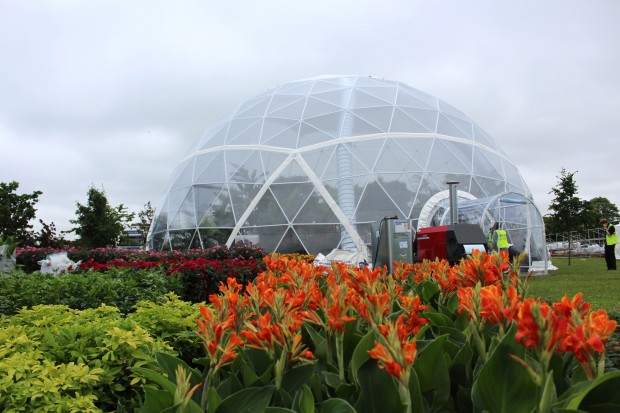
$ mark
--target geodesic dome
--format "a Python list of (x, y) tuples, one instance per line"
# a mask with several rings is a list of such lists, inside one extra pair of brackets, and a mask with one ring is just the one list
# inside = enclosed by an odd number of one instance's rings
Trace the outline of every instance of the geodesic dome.
[(446, 189), (446, 181), (459, 181), (458, 191), (474, 198), (483, 198), (506, 192), (517, 192), (531, 200), (531, 194), (515, 166), (492, 138), (464, 114), (445, 102), (400, 82), (364, 76), (339, 76), (314, 78), (286, 83), (243, 102), (231, 115), (209, 128), (195, 144), (175, 169), (158, 205), (148, 238), (149, 248), (157, 250), (195, 248), (249, 241), (269, 251), (288, 252), (327, 253), (335, 248), (363, 250), (370, 242), (371, 224), (387, 216), (411, 219), (415, 228), (422, 209), (433, 195)]

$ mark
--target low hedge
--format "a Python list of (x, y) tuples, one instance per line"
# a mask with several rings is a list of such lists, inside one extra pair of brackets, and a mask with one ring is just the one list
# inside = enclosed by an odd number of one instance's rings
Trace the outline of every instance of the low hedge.
[(122, 314), (130, 313), (139, 301), (149, 300), (154, 301), (160, 298), (168, 292), (175, 292), (181, 296), (184, 290), (181, 278), (173, 275), (167, 275), (162, 268), (154, 268), (147, 270), (138, 270), (131, 268), (119, 268), (113, 267), (104, 272), (98, 272), (70, 273), (58, 275), (38, 273), (29, 274), (22, 271), (14, 271), (10, 273), (0, 273), (0, 314), (10, 315), (16, 313), (21, 307), (31, 307), (43, 304), (65, 305), (70, 308), (78, 310), (98, 307), (102, 304), (117, 307)]

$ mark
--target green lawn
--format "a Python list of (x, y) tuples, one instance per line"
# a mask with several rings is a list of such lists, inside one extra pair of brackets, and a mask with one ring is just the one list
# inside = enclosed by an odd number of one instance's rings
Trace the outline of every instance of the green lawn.
[(616, 319), (620, 319), (620, 270), (614, 271), (607, 271), (604, 258), (578, 258), (572, 257), (568, 266), (568, 258), (553, 258), (551, 263), (560, 269), (553, 271), (549, 271), (548, 275), (531, 277), (529, 281), (529, 296), (534, 296), (549, 300), (558, 301), (566, 294), (571, 297), (582, 291), (584, 300), (590, 302), (593, 309), (604, 309)]

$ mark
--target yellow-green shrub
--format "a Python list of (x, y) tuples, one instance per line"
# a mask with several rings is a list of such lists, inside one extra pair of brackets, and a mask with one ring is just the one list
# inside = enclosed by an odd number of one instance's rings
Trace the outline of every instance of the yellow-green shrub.
[(23, 309), (13, 317), (0, 317), (0, 411), (6, 412), (29, 411), (45, 411), (66, 412), (115, 411), (118, 401), (129, 410), (137, 405), (134, 390), (140, 392), (141, 377), (132, 372), (131, 367), (155, 367), (154, 353), (158, 351), (175, 352), (163, 339), (155, 338), (136, 321), (127, 319), (114, 307), (104, 306), (95, 309), (73, 310), (65, 306), (36, 306), (31, 309)]

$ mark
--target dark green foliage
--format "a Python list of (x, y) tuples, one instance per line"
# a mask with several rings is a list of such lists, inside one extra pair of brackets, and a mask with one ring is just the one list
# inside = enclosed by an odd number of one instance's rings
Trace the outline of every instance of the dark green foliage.
[(545, 223), (550, 227), (546, 229), (548, 233), (557, 233), (577, 230), (583, 214), (584, 205), (582, 200), (577, 197), (578, 188), (574, 176), (577, 172), (568, 172), (562, 167), (558, 181), (557, 186), (551, 189), (550, 193), (555, 195), (549, 206), (550, 213), (549, 215), (550, 219)]
[(544, 221), (547, 234), (553, 234), (590, 229), (595, 228), (600, 226), (599, 222), (601, 218), (611, 219), (618, 218), (620, 214), (617, 206), (604, 197), (596, 197), (589, 200), (580, 199), (577, 195), (578, 189), (574, 176), (577, 172), (568, 172), (562, 167), (558, 181), (557, 186), (551, 189), (550, 193), (555, 195), (549, 206), (550, 213), (544, 217)]
[(178, 266), (174, 266), (168, 270), (169, 274), (182, 277), (184, 286), (183, 299), (192, 302), (209, 302), (209, 295), (219, 293), (219, 287), (221, 283), (226, 284), (228, 278), (232, 278), (236, 279), (237, 283), (243, 285), (253, 280), (258, 274), (262, 268), (259, 262), (253, 259), (235, 259), (209, 260), (198, 258), (186, 262)]
[(52, 304), (65, 305), (73, 309), (95, 308), (103, 304), (117, 307), (123, 313), (130, 313), (137, 302), (145, 300), (156, 300), (165, 294), (172, 291), (180, 293), (181, 287), (179, 278), (167, 276), (162, 269), (154, 269), (147, 271), (114, 268), (104, 273), (97, 272), (77, 273), (71, 273), (59, 275), (35, 273), (29, 274), (19, 271), (0, 275), (0, 314), (12, 315), (22, 307), (30, 307), (42, 304)]
[(38, 201), (38, 197), (43, 193), (40, 191), (35, 191), (30, 194), (17, 195), (16, 191), (19, 186), (18, 182), (13, 181), (8, 183), (0, 182), (0, 235), (9, 236), (14, 236), (17, 242), (23, 245), (28, 245), (30, 238), (30, 231), (32, 227), (31, 221), (35, 218), (36, 210), (34, 206)]
[(600, 227), (600, 219), (610, 219), (620, 217), (620, 213), (617, 206), (604, 197), (596, 197), (592, 199), (584, 202), (584, 224), (585, 228), (591, 228)]
[(78, 226), (72, 230), (81, 238), (77, 241), (80, 245), (91, 248), (98, 248), (115, 246), (118, 239), (124, 228), (124, 224), (130, 222), (134, 215), (127, 213), (126, 207), (122, 204), (115, 208), (109, 204), (104, 191), (91, 187), (88, 191), (88, 199), (86, 205), (81, 205), (78, 201), (76, 211), (77, 219), (69, 221)]

